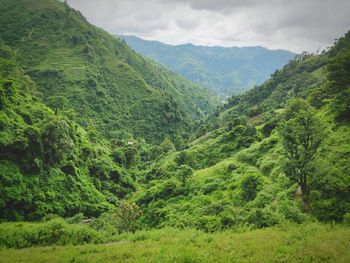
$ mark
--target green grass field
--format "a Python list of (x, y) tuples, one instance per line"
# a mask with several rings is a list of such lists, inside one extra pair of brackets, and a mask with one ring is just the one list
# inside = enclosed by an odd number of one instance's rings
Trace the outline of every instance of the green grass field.
[(124, 234), (116, 237), (116, 242), (96, 245), (92, 244), (77, 246), (59, 246), (35, 247), (20, 249), (0, 249), (0, 262), (33, 262), (37, 263), (42, 262), (350, 262), (350, 228), (337, 225), (324, 225), (313, 223), (304, 225), (289, 225), (250, 231), (238, 232), (227, 231), (223, 232), (209, 233), (200, 232), (192, 229), (179, 230), (170, 228), (137, 232), (133, 234)]

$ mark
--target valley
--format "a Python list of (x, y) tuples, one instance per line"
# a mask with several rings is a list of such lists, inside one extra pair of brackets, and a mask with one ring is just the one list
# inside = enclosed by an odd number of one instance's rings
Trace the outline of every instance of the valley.
[(83, 15), (65, 2), (53, 0), (0, 0), (0, 151), (0, 262), (284, 262), (349, 262), (350, 185), (350, 31), (339, 37), (331, 48), (320, 53), (298, 55), (272, 73), (270, 78), (246, 91), (230, 96), (222, 103), (222, 93), (204, 87), (185, 78), (172, 69), (134, 51), (124, 41), (89, 23)]

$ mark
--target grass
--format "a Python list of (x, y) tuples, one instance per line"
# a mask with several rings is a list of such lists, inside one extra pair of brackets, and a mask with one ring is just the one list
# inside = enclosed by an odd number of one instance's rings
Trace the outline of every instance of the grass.
[(22, 249), (0, 249), (0, 262), (37, 262), (162, 262), (350, 262), (350, 228), (337, 225), (323, 225), (314, 223), (305, 225), (289, 225), (237, 233), (231, 231), (219, 232), (210, 234), (190, 229), (179, 230), (170, 228), (137, 232), (133, 234), (125, 234), (118, 237), (118, 241), (111, 243), (95, 245), (35, 247)]
[(64, 71), (65, 75), (68, 80), (82, 80), (86, 78), (86, 68), (87, 62), (78, 55), (74, 55), (74, 50), (70, 48), (58, 48), (52, 50), (45, 60), (41, 62), (41, 63), (37, 68), (41, 70), (50, 69), (59, 69)]
[(210, 178), (214, 178), (225, 174), (227, 170), (227, 166), (230, 162), (228, 161), (233, 160), (232, 157), (219, 162), (212, 166), (199, 170), (196, 171), (194, 176), (193, 179), (199, 182), (205, 182), (206, 179)]

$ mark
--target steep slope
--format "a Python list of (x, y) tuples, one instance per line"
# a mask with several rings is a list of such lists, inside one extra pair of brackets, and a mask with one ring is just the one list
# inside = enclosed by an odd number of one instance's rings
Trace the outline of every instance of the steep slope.
[(236, 47), (227, 48), (223, 47), (215, 47), (197, 46), (190, 44), (172, 46), (156, 41), (149, 41), (133, 36), (117, 36), (125, 41), (132, 48), (144, 55), (154, 59), (167, 66), (191, 80), (209, 88), (222, 96), (229, 96), (240, 93), (248, 89), (265, 81), (276, 70), (280, 68), (297, 54), (283, 50), (271, 50), (261, 47), (244, 47), (240, 48)]
[[(154, 142), (168, 136), (175, 138), (177, 134), (182, 135), (190, 130), (194, 120), (201, 118), (212, 109), (212, 99), (207, 91), (184, 80), (179, 83), (170, 75), (164, 75), (161, 69), (138, 55), (122, 42), (114, 38), (104, 31), (89, 24), (79, 12), (70, 8), (67, 4), (56, 0), (23, 0), (17, 1), (1, 0), (0, 37), (4, 43), (12, 47), (18, 64), (37, 84), (38, 89), (43, 95), (44, 102), (49, 106), (63, 111), (74, 109), (69, 113), (75, 120), (85, 127), (92, 123), (105, 134), (109, 137), (142, 137)], [(187, 93), (185, 101), (178, 93)]]
[[(235, 96), (204, 124), (195, 138), (188, 145), (187, 149), (164, 156), (151, 166), (139, 180), (143, 187), (132, 197), (144, 210), (142, 223), (154, 227), (173, 225), (177, 227), (194, 227), (208, 231), (244, 226), (265, 227), (281, 223), (287, 220), (300, 223), (315, 218), (326, 221), (341, 221), (346, 219), (350, 212), (350, 125), (349, 121), (350, 97), (350, 65), (350, 31), (329, 51), (321, 55), (312, 55), (304, 56), (292, 61), (263, 84), (239, 96)], [(321, 122), (324, 132), (323, 139), (315, 158), (307, 164), (310, 166), (309, 182), (310, 194), (307, 208), (299, 197), (298, 182), (287, 175), (289, 164), (283, 139), (279, 130), (286, 121), (288, 112), (298, 112), (293, 108), (296, 102), (305, 107)]]
[(21, 220), (25, 219), (30, 220), (39, 219), (50, 213), (66, 216), (82, 212), (90, 216), (95, 216), (112, 208), (114, 203), (131, 191), (134, 187), (128, 171), (113, 159), (113, 152), (124, 150), (121, 144), (111, 150), (111, 145), (91, 126), (88, 132), (76, 123), (63, 115), (55, 113), (38, 99), (38, 93), (35, 83), (23, 71), (19, 69), (12, 57), (12, 52), (9, 47), (1, 45), (0, 50), (0, 212), (0, 219)]

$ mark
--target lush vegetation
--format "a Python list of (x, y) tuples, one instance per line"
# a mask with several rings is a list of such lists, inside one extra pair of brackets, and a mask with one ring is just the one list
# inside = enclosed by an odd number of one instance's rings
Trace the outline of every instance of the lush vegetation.
[(27, 219), (39, 219), (49, 213), (67, 216), (82, 212), (90, 216), (95, 216), (111, 208), (114, 202), (123, 197), (134, 189), (131, 176), (131, 166), (135, 165), (139, 153), (136, 145), (127, 146), (121, 141), (117, 150), (112, 150), (112, 144), (102, 137), (92, 125), (87, 133), (82, 127), (62, 114), (55, 114), (53, 110), (44, 105), (38, 98), (34, 82), (17, 67), (16, 62), (11, 58), (11, 49), (2, 45), (0, 53), (7, 54), (8, 58), (3, 55), (0, 59), (1, 126), (0, 153), (1, 210), (0, 215), (2, 219), (20, 220)]
[(165, 65), (189, 79), (206, 87), (218, 94), (223, 98), (246, 91), (255, 85), (259, 85), (269, 78), (275, 70), (280, 68), (297, 54), (283, 50), (271, 50), (261, 47), (230, 47), (232, 48), (220, 47), (197, 46), (190, 44), (186, 44), (174, 46), (165, 44), (157, 41), (149, 41), (133, 36), (122, 36), (117, 37), (125, 40), (127, 44), (141, 54), (156, 60)]
[[(259, 261), (263, 256), (268, 261), (349, 261), (348, 236), (350, 220), (350, 33), (339, 39), (331, 49), (319, 55), (302, 55), (276, 71), (268, 81), (241, 95), (233, 96), (205, 119), (212, 107), (205, 91), (155, 62), (137, 55), (124, 44), (101, 30), (89, 25), (81, 15), (64, 3), (56, 1), (14, 1), (1, 0), (0, 11), (7, 15), (0, 18), (0, 122), (0, 233), (1, 258), (7, 261), (17, 259), (44, 261), (49, 257), (53, 261), (95, 260), (164, 261)], [(13, 249), (63, 244), (64, 248), (31, 248), (24, 250)], [(85, 245), (76, 250), (75, 245)]]
[(212, 104), (206, 91), (164, 68), (137, 55), (124, 44), (101, 30), (87, 23), (80, 13), (70, 8), (65, 2), (43, 0), (39, 1), (1, 1), (0, 36), (0, 118), (1, 128), (0, 147), (1, 219), (18, 220), (37, 220), (50, 213), (62, 216), (70, 216), (81, 212), (90, 217), (112, 209), (116, 202), (135, 189), (134, 179), (138, 169), (157, 156), (162, 149), (144, 141), (156, 143), (168, 138), (181, 143), (188, 135), (196, 121), (211, 111)]
[(127, 138), (131, 136), (145, 139), (152, 142), (161, 141), (164, 137), (169, 136), (175, 139), (177, 135), (185, 136), (191, 129), (191, 124), (202, 117), (210, 111), (214, 100), (209, 92), (179, 77), (174, 78), (168, 74), (163, 74), (161, 69), (154, 63), (150, 63), (130, 49), (126, 44), (116, 39), (104, 31), (89, 24), (79, 12), (72, 9), (67, 5), (55, 0), (23, 1), (10, 1), (2, 0), (1, 4), (0, 33), (1, 39), (12, 48), (18, 65), (34, 80), (45, 104), (55, 109), (63, 112), (85, 127), (92, 124), (104, 134), (111, 138)]
[[(194, 227), (208, 231), (220, 230), (245, 225), (256, 227), (272, 226), (287, 220), (301, 223), (313, 217), (323, 221), (343, 221), (350, 211), (349, 148), (349, 84), (347, 77), (349, 72), (348, 53), (350, 34), (348, 33), (329, 51), (317, 56), (311, 55), (304, 56), (292, 61), (281, 70), (274, 73), (273, 77), (262, 85), (240, 96), (234, 96), (203, 124), (186, 149), (164, 157), (144, 171), (144, 176), (138, 181), (143, 187), (134, 194), (133, 199), (144, 211), (141, 221), (145, 224), (153, 227), (158, 226)], [(184, 164), (195, 170), (185, 186), (175, 177)]]

